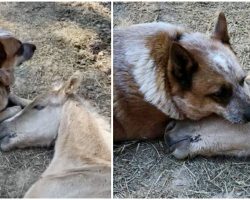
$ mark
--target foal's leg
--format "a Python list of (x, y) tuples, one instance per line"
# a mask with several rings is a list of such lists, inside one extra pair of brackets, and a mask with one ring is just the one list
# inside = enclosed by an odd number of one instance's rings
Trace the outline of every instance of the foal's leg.
[(199, 121), (195, 122), (191, 121), (179, 122), (176, 123), (172, 130), (165, 134), (165, 141), (169, 149), (175, 157), (179, 159), (183, 159), (187, 157), (193, 157), (197, 155), (211, 156), (216, 155), (250, 156), (250, 123), (242, 125), (235, 124), (231, 124), (223, 119), (217, 118), (209, 118)]

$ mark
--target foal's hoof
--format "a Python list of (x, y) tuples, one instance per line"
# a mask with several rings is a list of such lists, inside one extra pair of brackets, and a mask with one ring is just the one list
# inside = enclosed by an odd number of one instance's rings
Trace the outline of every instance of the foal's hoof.
[(170, 153), (176, 157), (178, 159), (183, 159), (187, 157), (188, 157), (189, 153), (190, 142), (191, 140), (190, 136), (185, 136), (181, 138), (175, 137), (171, 134), (165, 134), (164, 138), (166, 146), (169, 152)]

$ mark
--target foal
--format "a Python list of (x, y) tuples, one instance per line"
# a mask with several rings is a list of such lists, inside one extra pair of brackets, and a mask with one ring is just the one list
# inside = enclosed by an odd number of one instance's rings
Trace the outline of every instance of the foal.
[(76, 197), (97, 197), (111, 198), (111, 137), (109, 124), (94, 110), (86, 100), (80, 98), (74, 94), (78, 87), (81, 81), (79, 74), (74, 74), (67, 82), (48, 92), (35, 98), (32, 102), (16, 115), (0, 124), (1, 150), (6, 151), (16, 148), (23, 148), (33, 146), (50, 146), (56, 138), (54, 155), (50, 164), (37, 182), (35, 182), (25, 195), (25, 197), (57, 198)]

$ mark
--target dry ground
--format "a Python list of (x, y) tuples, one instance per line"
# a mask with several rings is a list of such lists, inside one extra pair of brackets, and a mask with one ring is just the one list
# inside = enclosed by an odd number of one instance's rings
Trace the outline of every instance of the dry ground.
[[(176, 198), (180, 197), (185, 198), (238, 197), (250, 197), (250, 160), (245, 159), (227, 158), (222, 157), (210, 158), (198, 157), (191, 160), (179, 161), (165, 152), (164, 143), (161, 139), (156, 141), (140, 142), (128, 142), (124, 144), (115, 145), (114, 150), (114, 198), (135, 197), (160, 197)], [(217, 11), (224, 11), (227, 17), (229, 24), (229, 31), (232, 38), (232, 43), (239, 57), (243, 67), (250, 70), (250, 39), (249, 35), (250, 27), (250, 3), (207, 3), (114, 3), (114, 26), (124, 26), (139, 23), (157, 21), (164, 21), (185, 26), (194, 31), (210, 32), (213, 27)]]
[[(110, 66), (110, 3), (36, 3), (0, 3), (0, 27), (7, 29), (23, 40), (30, 41), (36, 44), (38, 49), (35, 54), (32, 60), (24, 64), (16, 69), (16, 83), (13, 89), (18, 95), (27, 98), (32, 98), (49, 88), (52, 82), (62, 79), (66, 80), (74, 71), (79, 70), (85, 75), (80, 89), (79, 94), (90, 100), (100, 111), (105, 116), (110, 117), (110, 85), (111, 81)], [(53, 154), (53, 150), (41, 149), (18, 150), (7, 153), (0, 152), (0, 197), (21, 197), (44, 170), (48, 164)]]

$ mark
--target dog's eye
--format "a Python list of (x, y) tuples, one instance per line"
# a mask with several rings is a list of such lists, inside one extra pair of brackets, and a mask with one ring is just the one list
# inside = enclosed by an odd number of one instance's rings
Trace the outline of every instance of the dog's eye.
[(239, 81), (239, 85), (242, 86), (244, 85), (245, 77), (244, 77)]
[(35, 105), (33, 108), (37, 110), (41, 110), (45, 108), (47, 106), (39, 105)]
[(211, 95), (215, 96), (214, 97), (220, 98), (224, 98), (230, 96), (231, 96), (231, 95), (230, 91), (226, 88), (225, 87), (221, 87), (220, 90), (219, 90)]
[(228, 103), (232, 95), (232, 89), (231, 87), (223, 86), (218, 90), (218, 91), (209, 95), (209, 96), (217, 102), (219, 103), (226, 104)]
[(212, 96), (213, 96), (217, 98), (222, 98), (223, 97), (225, 92), (224, 89), (220, 89), (220, 90), (212, 94)]

